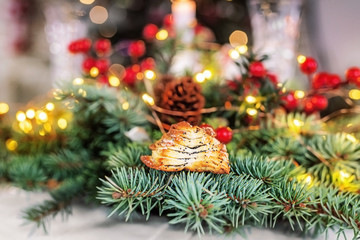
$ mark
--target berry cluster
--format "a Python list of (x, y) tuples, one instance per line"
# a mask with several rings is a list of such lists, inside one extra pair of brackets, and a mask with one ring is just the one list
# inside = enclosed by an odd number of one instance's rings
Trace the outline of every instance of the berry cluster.
[(300, 69), (304, 74), (308, 75), (310, 83), (311, 88), (307, 95), (302, 99), (297, 99), (294, 92), (290, 91), (281, 98), (282, 99), (284, 108), (289, 111), (293, 111), (299, 108), (304, 110), (303, 111), (308, 114), (311, 114), (317, 111), (325, 110), (328, 106), (328, 100), (326, 95), (330, 93), (334, 90), (346, 85), (350, 84), (354, 84), (358, 87), (360, 87), (360, 68), (354, 67), (349, 68), (346, 72), (345, 77), (343, 81), (339, 75), (327, 72), (320, 72), (316, 73), (318, 64), (317, 64), (316, 60), (310, 57), (306, 57), (306, 59), (299, 64)]
[[(89, 76), (95, 79), (100, 83), (109, 85), (108, 77), (107, 74), (110, 64), (109, 58), (108, 58), (112, 48), (111, 43), (108, 39), (98, 39), (93, 45), (90, 39), (84, 38), (86, 39), (79, 39), (74, 41), (69, 44), (68, 49), (70, 53), (77, 54), (85, 54), (85, 57), (82, 63), (82, 70), (84, 74)], [(92, 57), (90, 51), (93, 47), (96, 57)]]

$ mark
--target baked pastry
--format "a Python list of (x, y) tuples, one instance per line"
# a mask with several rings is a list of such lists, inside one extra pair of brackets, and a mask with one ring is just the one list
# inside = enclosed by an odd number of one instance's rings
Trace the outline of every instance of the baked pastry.
[(186, 122), (182, 122), (172, 125), (168, 133), (164, 134), (160, 140), (150, 146), (152, 152), (152, 156), (141, 156), (141, 161), (147, 166), (154, 169), (172, 172), (186, 170), (200, 172), (210, 172), (220, 174), (228, 174), (230, 170), (227, 150), (225, 145), (219, 142), (215, 137), (215, 133), (212, 128), (201, 128), (197, 126), (193, 126)]

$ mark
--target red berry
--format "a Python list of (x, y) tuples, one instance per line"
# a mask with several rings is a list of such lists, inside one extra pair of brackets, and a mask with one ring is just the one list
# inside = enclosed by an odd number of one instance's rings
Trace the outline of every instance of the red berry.
[(110, 86), (108, 77), (105, 75), (101, 75), (97, 80), (100, 84), (105, 85), (106, 85)]
[(158, 28), (155, 24), (148, 24), (144, 27), (143, 31), (143, 35), (146, 40), (151, 40), (155, 39), (157, 33), (159, 29)]
[(85, 59), (82, 64), (82, 68), (85, 73), (89, 73), (91, 68), (95, 66), (96, 62), (96, 60), (90, 57), (89, 57)]
[(353, 67), (349, 68), (346, 72), (346, 80), (350, 83), (356, 84), (359, 88), (360, 86), (360, 68), (356, 67)]
[(130, 43), (128, 50), (128, 54), (132, 57), (136, 57), (137, 58), (143, 56), (145, 54), (145, 50), (146, 50), (144, 42), (141, 40), (137, 40), (139, 41), (134, 41)]
[(106, 39), (100, 39), (95, 42), (94, 47), (97, 54), (101, 56), (109, 53), (111, 49), (111, 44), (110, 40)]
[(142, 70), (144, 71), (145, 70), (153, 70), (155, 68), (155, 64), (156, 64), (154, 59), (150, 57), (145, 59), (141, 62), (141, 64), (140, 65)]
[(82, 39), (79, 39), (70, 43), (68, 47), (68, 50), (72, 53), (85, 53), (89, 51), (91, 47), (91, 40), (86, 38)]
[(315, 112), (315, 107), (311, 100), (306, 100), (304, 103), (304, 109), (305, 113), (309, 114), (313, 114), (311, 113)]
[(123, 79), (124, 83), (130, 86), (134, 86), (136, 81), (136, 76), (138, 72), (139, 74), (140, 68), (138, 65), (132, 65), (134, 66), (127, 67), (125, 70), (125, 74)]
[(216, 136), (217, 139), (221, 142), (225, 144), (229, 143), (232, 139), (232, 130), (228, 127), (220, 127), (215, 130)]
[(293, 93), (292, 91), (281, 97), (282, 103), (282, 105), (286, 110), (291, 111), (295, 110), (297, 108), (298, 104), (297, 100), (294, 95), (294, 91)]
[(266, 70), (262, 63), (258, 61), (254, 62), (252, 62), (249, 66), (249, 72), (251, 76), (258, 77), (264, 77), (266, 74)]
[(300, 69), (303, 73), (307, 74), (311, 74), (316, 72), (317, 68), (318, 65), (316, 60), (310, 57), (307, 57), (305, 61), (304, 62), (300, 64)]
[(163, 25), (168, 28), (171, 28), (173, 24), (173, 18), (172, 14), (168, 14), (164, 17), (163, 21)]
[(313, 105), (313, 107), (317, 110), (321, 110), (319, 111), (326, 109), (328, 105), (328, 101), (326, 97), (322, 95), (317, 95), (319, 94), (312, 96), (310, 100)]
[(271, 73), (267, 73), (267, 75), (268, 79), (272, 82), (274, 86), (277, 86), (278, 82), (277, 76), (276, 75)]
[(98, 67), (99, 73), (106, 73), (108, 71), (109, 65), (109, 63), (110, 65), (109, 60), (105, 59), (100, 59), (96, 61), (95, 66), (97, 69)]
[(327, 86), (328, 81), (329, 83), (328, 77), (329, 79), (329, 74), (325, 72), (321, 72), (317, 74), (312, 78), (312, 85), (313, 89), (319, 89)]
[(340, 76), (336, 74), (329, 74), (327, 80), (328, 81), (327, 84), (328, 87), (337, 88), (341, 83), (342, 82)]

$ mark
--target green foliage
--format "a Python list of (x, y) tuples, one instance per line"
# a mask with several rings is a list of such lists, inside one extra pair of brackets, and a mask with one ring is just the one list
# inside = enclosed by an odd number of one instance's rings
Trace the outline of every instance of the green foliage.
[(324, 136), (318, 136), (312, 139), (309, 143), (311, 149), (307, 151), (305, 160), (299, 161), (303, 166), (307, 167), (309, 171), (320, 179), (325, 182), (331, 182), (331, 177), (333, 173), (340, 171), (344, 171), (347, 173), (352, 174), (356, 176), (360, 176), (360, 166), (359, 162), (360, 158), (360, 144), (353, 142), (348, 139), (346, 134), (331, 134)]
[(184, 172), (174, 177), (172, 181), (172, 186), (167, 188), (165, 196), (164, 209), (172, 212), (167, 215), (172, 218), (169, 222), (171, 224), (185, 223), (185, 231), (189, 229), (194, 230), (201, 234), (205, 234), (204, 227), (205, 223), (209, 228), (210, 232), (214, 230), (220, 233), (223, 232), (223, 227), (226, 222), (220, 217), (225, 214), (224, 208), (228, 202), (225, 193), (217, 191), (218, 183), (209, 175), (194, 173), (184, 173)]
[(166, 184), (165, 179), (166, 175), (156, 171), (151, 171), (147, 174), (144, 169), (135, 169), (122, 167), (124, 168), (117, 168), (112, 171), (112, 178), (106, 177), (105, 180), (101, 179), (103, 186), (98, 189), (98, 199), (104, 204), (114, 206), (110, 216), (116, 213), (119, 215), (125, 215), (127, 221), (131, 215), (137, 208), (141, 208), (141, 213), (149, 218), (150, 212), (156, 206), (160, 207), (158, 199), (161, 199), (162, 192)]
[(142, 144), (134, 143), (130, 143), (124, 146), (118, 146), (116, 147), (112, 146), (108, 151), (104, 153), (108, 158), (106, 162), (107, 168), (109, 169), (125, 167), (137, 167), (144, 166), (140, 159), (140, 156), (145, 155), (150, 155), (151, 153), (148, 147)]
[(245, 174), (249, 175), (254, 178), (263, 181), (263, 183), (270, 186), (278, 183), (282, 181), (288, 177), (288, 174), (291, 168), (291, 163), (282, 161), (272, 161), (264, 157), (255, 155), (254, 156), (250, 155), (246, 156), (238, 155), (240, 156), (230, 156), (231, 170), (238, 175)]

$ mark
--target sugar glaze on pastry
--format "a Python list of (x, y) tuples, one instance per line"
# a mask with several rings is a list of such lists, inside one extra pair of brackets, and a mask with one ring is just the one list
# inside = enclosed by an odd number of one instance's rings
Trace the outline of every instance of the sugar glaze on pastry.
[(150, 146), (152, 152), (152, 156), (141, 156), (141, 161), (147, 166), (154, 169), (172, 172), (177, 171), (186, 170), (200, 172), (210, 172), (220, 174), (229, 173), (230, 169), (228, 155), (225, 145), (218, 141), (215, 137), (215, 132), (210, 128), (201, 128), (197, 126), (193, 126), (186, 122), (181, 122), (172, 125), (168, 133), (165, 133), (160, 140)]

